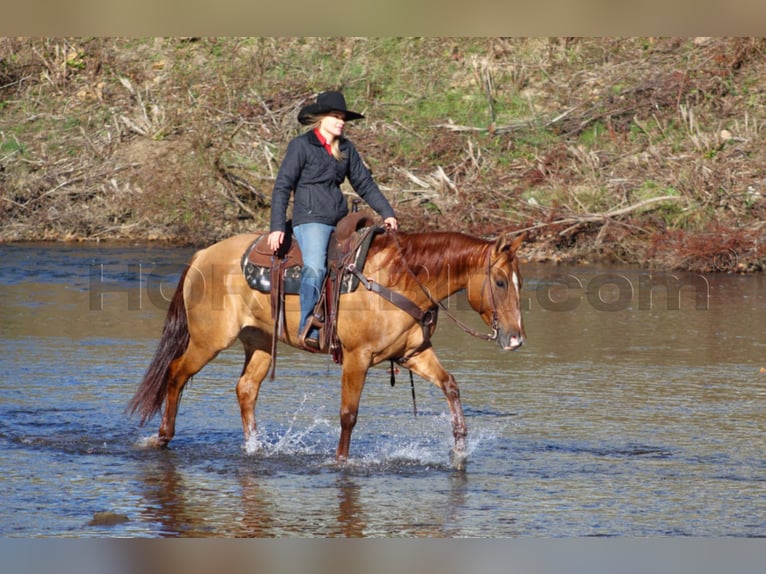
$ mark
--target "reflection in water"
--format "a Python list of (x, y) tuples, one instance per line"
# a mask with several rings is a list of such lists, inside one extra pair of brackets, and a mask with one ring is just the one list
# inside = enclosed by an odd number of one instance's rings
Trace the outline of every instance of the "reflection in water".
[[(144, 466), (144, 474), (143, 479), (145, 503), (144, 517), (149, 523), (157, 525), (157, 532), (162, 536), (176, 536), (184, 532), (193, 534), (203, 519), (205, 514), (189, 513), (186, 497), (189, 493), (180, 474), (177, 470), (173, 453), (159, 453), (166, 456), (152, 457), (151, 464)], [(193, 524), (196, 519), (198, 524)]]
[(363, 537), (365, 533), (366, 523), (359, 500), (360, 490), (359, 484), (346, 474), (342, 474), (336, 482), (338, 489), (338, 497), (339, 501), (338, 508), (337, 519), (339, 531), (344, 537), (355, 538)]
[[(170, 449), (159, 451), (134, 447), (148, 431), (124, 416), (124, 408), (150, 359), (160, 333), (164, 312), (145, 292), (157, 279), (138, 281), (130, 271), (138, 263), (167, 277), (185, 264), (190, 251), (82, 246), (0, 246), (0, 336), (4, 352), (0, 361), (0, 536), (332, 537), (419, 536), (435, 537), (560, 536), (766, 536), (764, 431), (765, 369), (766, 276), (705, 276), (707, 307), (699, 309), (699, 280), (670, 293), (657, 281), (650, 300), (639, 291), (649, 283), (641, 270), (524, 266), (527, 343), (516, 353), (502, 353), (494, 346), (468, 337), (443, 317), (433, 342), (443, 362), (460, 383), (469, 429), (468, 472), (456, 474), (446, 464), (451, 438), (445, 400), (437, 388), (415, 379), (419, 417), (413, 417), (409, 385), (390, 386), (384, 368), (371, 370), (364, 393), (351, 461), (344, 468), (334, 465), (340, 369), (325, 360), (284, 348), (277, 380), (265, 383), (257, 409), (264, 449), (253, 453), (244, 448), (234, 388), (242, 362), (240, 348), (224, 353), (194, 379), (180, 408), (178, 433)], [(98, 284), (101, 305), (93, 309), (91, 268), (102, 263), (113, 292)], [(459, 295), (449, 303), (460, 320), (485, 331)], [(99, 511), (129, 518), (110, 526), (92, 521)], [(545, 297), (567, 303), (559, 309)]]
[(272, 530), (273, 521), (272, 514), (274, 507), (273, 503), (268, 500), (267, 493), (260, 484), (260, 477), (245, 472), (240, 474), (240, 478), (242, 494), (242, 514), (240, 522), (240, 528), (234, 535), (238, 537), (247, 537), (262, 538), (275, 536)]
[[(141, 463), (141, 519), (155, 535), (166, 537), (194, 537), (219, 536), (268, 538), (288, 535), (357, 538), (373, 536), (413, 536), (434, 538), (460, 536), (461, 513), (465, 508), (469, 482), (465, 473), (454, 471), (440, 472), (438, 477), (426, 479), (443, 485), (443, 490), (434, 493), (434, 499), (409, 499), (397, 484), (401, 479), (401, 473), (410, 474), (415, 471), (410, 463), (401, 468), (367, 469), (360, 475), (358, 471), (329, 463), (324, 469), (305, 467), (315, 478), (298, 490), (300, 498), (296, 499), (291, 488), (284, 485), (285, 491), (273, 480), (272, 472), (284, 472), (286, 464), (293, 467), (290, 472), (300, 472), (299, 461), (267, 461), (279, 468), (253, 470), (247, 461), (227, 459), (217, 473), (211, 474), (195, 465), (191, 467), (186, 457), (167, 451), (149, 454)], [(395, 518), (403, 502), (415, 518), (403, 528), (395, 524)], [(301, 483), (305, 478), (294, 474), (290, 480)], [(370, 477), (373, 472), (384, 472), (383, 476)], [(230, 481), (231, 475), (237, 475), (237, 484)], [(387, 491), (379, 492), (387, 484), (392, 485)]]

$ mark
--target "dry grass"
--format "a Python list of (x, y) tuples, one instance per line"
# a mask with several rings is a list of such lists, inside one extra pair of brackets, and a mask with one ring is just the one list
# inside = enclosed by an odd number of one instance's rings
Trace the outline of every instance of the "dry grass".
[(766, 71), (766, 40), (746, 38), (520, 39), (210, 38), (162, 39), (4, 39), (0, 39), (0, 240), (51, 239), (158, 239), (202, 245), (241, 231), (265, 227), (271, 188), (286, 142), (299, 132), (296, 111), (318, 91), (338, 87), (368, 119), (351, 125), (348, 131), (396, 208), (405, 229), (461, 229), (484, 236), (527, 229), (529, 257), (561, 261), (610, 260), (634, 264), (703, 270), (751, 271), (764, 269), (763, 231), (766, 153), (763, 140), (766, 106), (761, 79)]

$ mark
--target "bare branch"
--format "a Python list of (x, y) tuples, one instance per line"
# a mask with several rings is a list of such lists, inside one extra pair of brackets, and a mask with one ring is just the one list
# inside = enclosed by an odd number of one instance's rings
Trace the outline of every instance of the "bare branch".
[(531, 231), (555, 225), (570, 225), (564, 230), (558, 233), (564, 235), (581, 225), (588, 223), (602, 223), (627, 214), (652, 204), (664, 201), (676, 201), (686, 199), (679, 196), (662, 196), (647, 199), (626, 207), (612, 210), (603, 213), (564, 217), (550, 222), (543, 223), (539, 223), (529, 227), (517, 230), (517, 232)]

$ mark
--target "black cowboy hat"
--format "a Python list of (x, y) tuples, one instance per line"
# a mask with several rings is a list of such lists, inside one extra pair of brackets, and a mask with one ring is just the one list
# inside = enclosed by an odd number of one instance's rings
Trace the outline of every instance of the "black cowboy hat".
[(318, 94), (316, 102), (305, 106), (301, 109), (298, 115), (298, 120), (301, 124), (306, 125), (310, 124), (312, 120), (312, 116), (319, 116), (333, 112), (339, 112), (343, 113), (345, 121), (349, 121), (364, 118), (362, 114), (347, 110), (345, 99), (342, 93), (335, 91), (329, 91)]

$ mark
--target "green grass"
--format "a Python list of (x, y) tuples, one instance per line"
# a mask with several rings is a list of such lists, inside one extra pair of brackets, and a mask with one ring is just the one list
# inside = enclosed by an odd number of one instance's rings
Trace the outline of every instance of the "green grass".
[(24, 145), (17, 139), (14, 137), (10, 139), (4, 139), (0, 145), (0, 155), (9, 155), (18, 153), (20, 155), (25, 155), (26, 149)]

